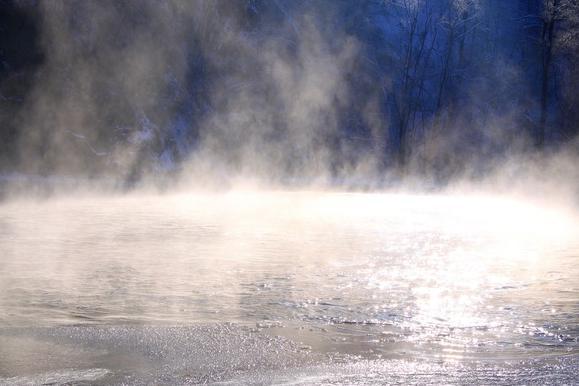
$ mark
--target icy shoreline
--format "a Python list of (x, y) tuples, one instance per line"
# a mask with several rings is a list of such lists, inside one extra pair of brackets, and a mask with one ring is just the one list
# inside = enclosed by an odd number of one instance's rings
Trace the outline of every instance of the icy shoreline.
[(33, 328), (29, 329), (0, 329), (0, 358), (3, 365), (0, 374), (0, 384), (14, 385), (48, 383), (53, 384), (205, 384), (359, 384), (491, 384), (570, 384), (575, 381), (579, 365), (579, 355), (547, 357), (503, 361), (491, 360), (436, 360), (410, 356), (405, 359), (370, 360), (355, 356), (336, 358), (329, 352), (313, 352), (303, 347), (297, 342), (233, 324), (213, 324), (181, 327), (126, 326)]

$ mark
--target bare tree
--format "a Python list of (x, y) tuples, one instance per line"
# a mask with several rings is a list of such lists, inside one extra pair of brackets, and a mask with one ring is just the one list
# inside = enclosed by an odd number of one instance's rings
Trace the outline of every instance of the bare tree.
[[(453, 72), (456, 68), (455, 63), (460, 68), (464, 67), (465, 56), (464, 52), (466, 35), (476, 26), (475, 20), (476, 20), (479, 7), (478, 1), (474, 0), (452, 0), (448, 2), (445, 14), (441, 20), (441, 25), (446, 34), (446, 46), (442, 58), (442, 66), (436, 102), (436, 110), (437, 117), (435, 127), (440, 124), (439, 119), (443, 105), (444, 95)], [(458, 64), (453, 60), (458, 48)]]
[(579, 128), (576, 126), (579, 121), (579, 97), (576, 90), (579, 89), (579, 69), (577, 65), (579, 58), (579, 0), (560, 0), (557, 16), (559, 24), (556, 33), (554, 44), (555, 52), (559, 59), (558, 64), (558, 70), (565, 81), (561, 83), (558, 91), (561, 93), (561, 134), (564, 140), (569, 140), (579, 133)]
[(542, 19), (541, 47), (542, 51), (542, 72), (540, 106), (540, 116), (539, 127), (537, 135), (536, 144), (540, 149), (544, 146), (547, 126), (549, 105), (551, 97), (551, 87), (553, 80), (553, 75), (554, 71), (553, 67), (554, 59), (561, 57), (570, 56), (575, 58), (579, 57), (579, 1), (575, 0), (544, 0)]
[(540, 149), (544, 146), (548, 106), (549, 100), (549, 90), (551, 70), (551, 65), (553, 57), (553, 49), (555, 26), (558, 19), (558, 9), (560, 5), (560, 0), (545, 0), (543, 16), (541, 40), (542, 56), (542, 69), (541, 90), (540, 115), (539, 130), (537, 134), (536, 144)]
[(402, 42), (402, 54), (400, 70), (400, 86), (393, 95), (395, 107), (397, 112), (398, 146), (398, 158), (399, 166), (405, 168), (410, 151), (409, 146), (410, 137), (414, 130), (417, 113), (424, 108), (424, 89), (428, 69), (432, 64), (432, 54), (437, 38), (436, 22), (438, 17), (434, 11), (432, 2), (424, 0), (401, 0), (391, 2), (400, 11), (400, 23), (403, 37)]

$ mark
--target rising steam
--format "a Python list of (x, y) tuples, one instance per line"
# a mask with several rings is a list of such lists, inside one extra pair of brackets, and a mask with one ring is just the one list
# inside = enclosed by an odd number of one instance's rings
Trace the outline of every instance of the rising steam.
[[(36, 7), (41, 23), (41, 43), (46, 57), (20, 115), (17, 171), (25, 175), (57, 178), (63, 185), (120, 188), (142, 186), (227, 187), (247, 180), (264, 185), (300, 186), (311, 185), (381, 188), (407, 183), (409, 187), (431, 188), (441, 183), (464, 187), (464, 180), (505, 187), (538, 182), (550, 186), (569, 185), (567, 197), (576, 194), (576, 153), (577, 144), (560, 153), (534, 155), (527, 152), (531, 141), (518, 126), (515, 110), (485, 117), (484, 122), (474, 122), (468, 108), (452, 105), (441, 115), (420, 118), (433, 127), (430, 132), (415, 130), (407, 136), (414, 149), (401, 171), (392, 150), (402, 143), (401, 134), (393, 130), (403, 112), (385, 106), (384, 96), (402, 86), (394, 80), (395, 64), (382, 75), (367, 45), (359, 40), (350, 27), (333, 22), (345, 8), (332, 2), (295, 2), (290, 6), (282, 1), (269, 2), (193, 1), (87, 1), (22, 3), (21, 7)], [(440, 20), (460, 26), (461, 12), (482, 12), (480, 6), (471, 9), (469, 3)], [(521, 72), (506, 62), (502, 67), (503, 83), (521, 81)], [(468, 101), (486, 97), (488, 92), (479, 83), (469, 87)], [(429, 57), (422, 56), (412, 70), (416, 76), (427, 68)], [(387, 14), (386, 26), (405, 16), (402, 12)]]

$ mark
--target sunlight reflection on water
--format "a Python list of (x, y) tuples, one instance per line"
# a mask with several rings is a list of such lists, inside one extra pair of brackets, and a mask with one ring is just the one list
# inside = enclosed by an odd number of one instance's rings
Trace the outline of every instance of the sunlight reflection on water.
[(0, 207), (0, 327), (112, 324), (178, 324), (229, 322), (267, 327), (276, 333), (308, 343), (316, 350), (353, 353), (371, 357), (393, 356), (474, 357), (520, 357), (579, 353), (579, 238), (576, 218), (567, 213), (506, 198), (463, 196), (429, 196), (394, 194), (361, 194), (298, 192), (235, 192), (231, 193), (58, 200), (37, 203), (29, 202), (7, 203)]

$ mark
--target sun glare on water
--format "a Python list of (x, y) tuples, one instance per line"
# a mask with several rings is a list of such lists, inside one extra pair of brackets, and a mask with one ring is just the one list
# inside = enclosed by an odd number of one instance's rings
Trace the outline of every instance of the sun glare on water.
[(0, 209), (3, 230), (0, 246), (5, 255), (0, 271), (0, 322), (8, 325), (43, 324), (133, 322), (181, 324), (207, 322), (261, 323), (265, 321), (302, 324), (325, 330), (332, 327), (328, 341), (349, 342), (353, 350), (386, 354), (412, 351), (435, 356), (458, 357), (496, 352), (499, 342), (505, 342), (504, 355), (513, 355), (512, 345), (575, 341), (575, 333), (565, 320), (576, 315), (578, 230), (575, 214), (510, 197), (454, 195), (416, 195), (388, 193), (295, 192), (246, 190), (220, 193), (191, 193), (67, 199), (39, 202), (6, 203)]

